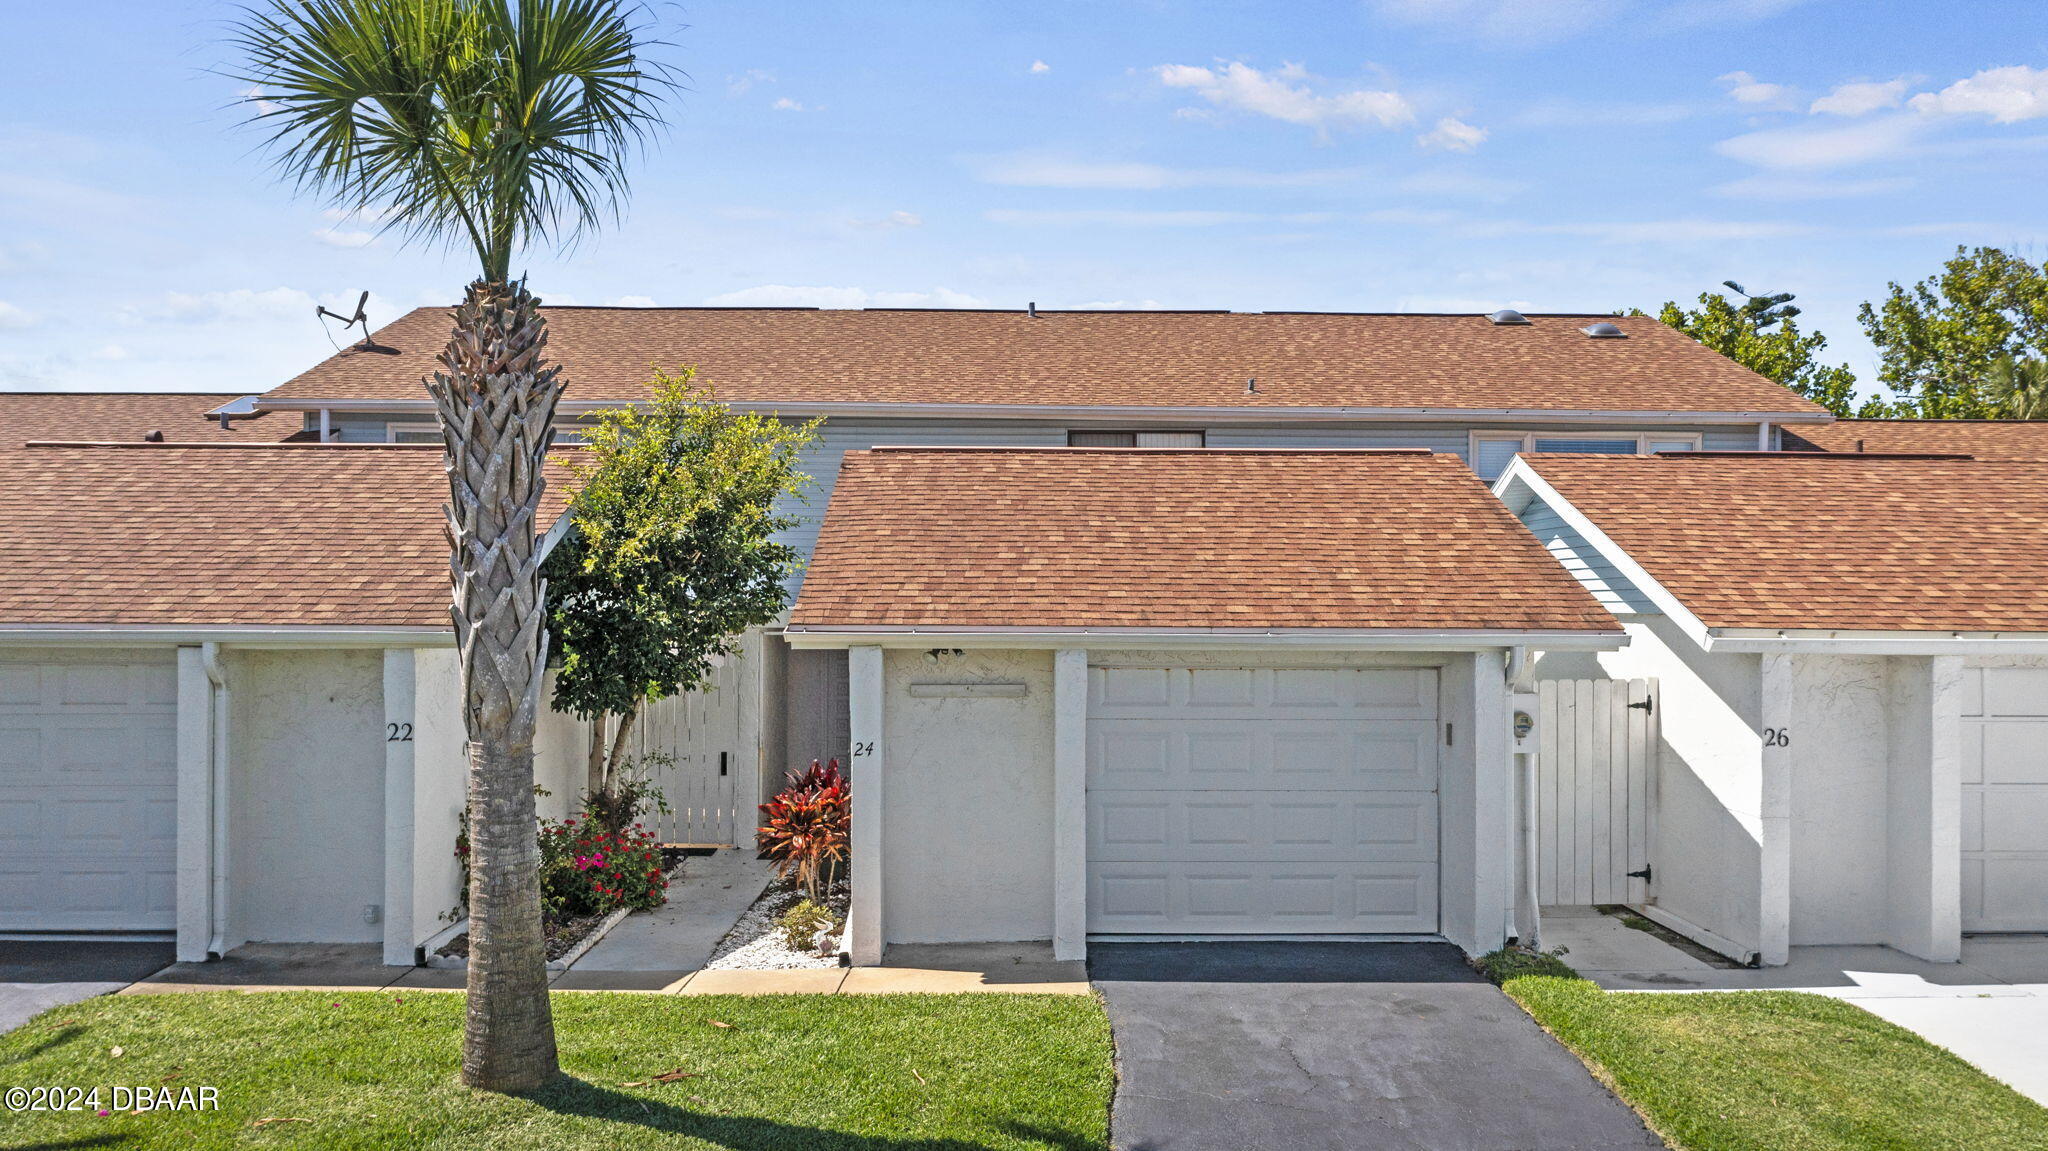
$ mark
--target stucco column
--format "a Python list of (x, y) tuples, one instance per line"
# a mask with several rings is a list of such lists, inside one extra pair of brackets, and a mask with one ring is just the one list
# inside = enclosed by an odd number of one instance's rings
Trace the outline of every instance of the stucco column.
[(1888, 944), (1906, 953), (1938, 963), (1960, 960), (1961, 738), (1963, 663), (1959, 656), (1896, 658), (1889, 661), (1888, 705), (1889, 727), (1887, 870)]
[(176, 780), (176, 959), (181, 962), (204, 962), (208, 956), (212, 917), (213, 784), (212, 775), (212, 695), (199, 647), (189, 646), (177, 649)]
[(1515, 906), (1514, 882), (1516, 854), (1514, 758), (1510, 744), (1509, 694), (1505, 680), (1505, 656), (1498, 648), (1473, 653), (1473, 713), (1470, 720), (1474, 774), (1474, 951), (1483, 954), (1503, 946), (1512, 928)]
[(883, 775), (885, 761), (883, 648), (869, 645), (849, 649), (849, 712), (851, 743), (851, 891), (847, 945), (852, 963), (869, 967), (881, 963), (886, 943), (884, 934)]
[(1054, 920), (1053, 948), (1055, 960), (1083, 960), (1086, 956), (1086, 776), (1088, 669), (1086, 649), (1058, 649), (1054, 656), (1054, 744), (1053, 755), (1054, 857), (1053, 870)]
[(1760, 964), (1770, 967), (1788, 962), (1791, 909), (1791, 839), (1792, 773), (1801, 734), (1794, 717), (1794, 655), (1775, 653), (1761, 656), (1760, 729), (1757, 733), (1761, 756), (1759, 795), (1760, 862), (1758, 951)]
[(415, 903), (414, 876), (416, 808), (415, 771), (416, 723), (416, 669), (413, 649), (395, 648), (383, 652), (383, 701), (385, 718), (383, 960), (386, 965), (411, 965), (414, 961), (414, 925)]

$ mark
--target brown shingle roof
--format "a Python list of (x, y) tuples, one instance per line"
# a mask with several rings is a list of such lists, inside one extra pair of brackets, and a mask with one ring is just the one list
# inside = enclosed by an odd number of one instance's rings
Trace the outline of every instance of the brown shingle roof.
[[(292, 626), (448, 627), (449, 596), (442, 505), (448, 494), (439, 448), (407, 446), (126, 445), (35, 447), (0, 454), (0, 520), (8, 525), (0, 540), (0, 627), (31, 625)], [(551, 523), (562, 505), (562, 484), (552, 481), (541, 524)]]
[(141, 441), (150, 431), (161, 431), (168, 442), (277, 442), (302, 433), (302, 419), (295, 413), (275, 413), (234, 420), (228, 430), (221, 430), (218, 420), (205, 418), (206, 412), (238, 398), (238, 394), (186, 393), (0, 392), (0, 450), (15, 449), (35, 440)]
[(1746, 456), (1599, 457), (1538, 455), (1523, 460), (1711, 628), (2048, 632), (2048, 466), (2022, 463), (1771, 453)]
[(847, 454), (790, 626), (797, 627), (1251, 628), (1613, 631), (1617, 625), (1455, 457), (1424, 452), (881, 448)]
[[(560, 307), (548, 309), (551, 354), (564, 364), (568, 403), (617, 403), (641, 400), (652, 369), (696, 365), (721, 399), (749, 404), (890, 403), (1250, 408), (1508, 409), (1823, 414), (1808, 401), (1648, 317), (1532, 316), (1528, 326), (1497, 326), (1478, 315), (1115, 312), (1039, 312), (761, 309), (655, 309)], [(369, 399), (425, 402), (422, 384), (451, 329), (446, 309), (422, 308), (377, 332), (375, 341), (397, 353), (352, 350), (335, 356), (267, 394), (269, 400)], [(1595, 318), (1621, 325), (1628, 339), (1592, 340), (1577, 330)]]
[(1845, 420), (1830, 424), (1785, 428), (1785, 447), (1789, 450), (1816, 450), (1834, 452), (1892, 452), (1967, 454), (1983, 460), (2048, 460), (2048, 420)]

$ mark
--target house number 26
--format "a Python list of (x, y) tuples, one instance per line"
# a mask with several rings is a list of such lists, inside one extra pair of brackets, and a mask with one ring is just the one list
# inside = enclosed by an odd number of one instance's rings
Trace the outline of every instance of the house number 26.
[(1791, 742), (1789, 729), (1775, 728), (1765, 728), (1764, 733), (1764, 747), (1789, 747)]

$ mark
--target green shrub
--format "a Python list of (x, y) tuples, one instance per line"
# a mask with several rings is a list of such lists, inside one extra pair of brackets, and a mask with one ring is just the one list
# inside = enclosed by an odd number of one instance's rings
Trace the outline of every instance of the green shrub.
[(1573, 979), (1579, 978), (1578, 973), (1561, 959), (1568, 949), (1560, 947), (1544, 952), (1510, 945), (1481, 957), (1475, 962), (1479, 969), (1495, 985), (1504, 985), (1510, 980), (1527, 976), (1540, 976)]
[(838, 929), (841, 919), (825, 906), (807, 898), (795, 903), (776, 920), (782, 931), (785, 945), (792, 951), (811, 953), (815, 948), (817, 937), (821, 932)]

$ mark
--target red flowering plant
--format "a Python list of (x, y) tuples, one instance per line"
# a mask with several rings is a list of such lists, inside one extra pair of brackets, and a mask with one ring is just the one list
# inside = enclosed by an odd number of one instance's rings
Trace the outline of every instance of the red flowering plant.
[(790, 777), (789, 786), (760, 807), (763, 823), (756, 833), (762, 852), (777, 863), (780, 873), (801, 883), (812, 900), (821, 900), (847, 855), (850, 839), (850, 792), (836, 758), (821, 766), (815, 759), (804, 774)]
[(606, 914), (621, 908), (654, 908), (665, 903), (667, 880), (659, 847), (653, 834), (638, 823), (614, 832), (586, 815), (559, 822), (542, 819), (539, 837), (541, 853), (540, 876), (543, 902), (548, 910), (564, 918)]

